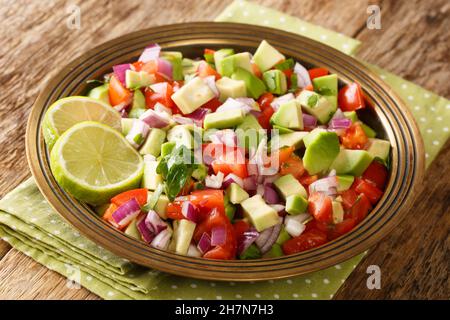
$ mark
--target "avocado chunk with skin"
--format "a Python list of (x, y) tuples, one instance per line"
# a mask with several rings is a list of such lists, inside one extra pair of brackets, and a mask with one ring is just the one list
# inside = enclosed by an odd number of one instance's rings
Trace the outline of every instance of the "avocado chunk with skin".
[[(167, 219), (167, 207), (170, 201), (168, 197), (164, 194), (161, 194), (158, 199), (153, 209), (161, 218), (166, 219)], [(148, 192), (148, 203), (153, 194), (153, 192)]]
[(275, 225), (279, 223), (279, 217), (277, 212), (273, 208), (266, 204), (261, 195), (258, 194), (241, 202), (242, 209), (244, 210), (244, 214), (251, 222), (258, 232), (262, 231)]
[(273, 183), (276, 189), (285, 201), (287, 200), (289, 196), (294, 195), (299, 195), (305, 198), (307, 198), (307, 193), (304, 187), (300, 183), (292, 174), (288, 174), (281, 177), (274, 181)]
[(312, 80), (314, 91), (325, 97), (333, 106), (333, 112), (337, 111), (337, 105), (338, 83), (338, 78), (336, 74), (332, 74), (324, 76), (315, 78)]
[(274, 151), (284, 147), (287, 147), (294, 146), (295, 149), (298, 149), (304, 145), (303, 141), (304, 137), (308, 135), (308, 132), (296, 131), (295, 132), (277, 135), (273, 136), (270, 142), (270, 147), (271, 151)]
[(265, 40), (263, 40), (258, 47), (253, 57), (253, 61), (257, 64), (261, 72), (266, 72), (265, 71), (270, 69), (281, 61), (285, 60), (285, 56), (272, 46)]
[(149, 86), (155, 82), (155, 76), (146, 72), (142, 71), (133, 71), (129, 69), (127, 69), (125, 75), (125, 83), (127, 88), (130, 89), (137, 89), (143, 87)]
[(172, 151), (176, 146), (176, 142), (174, 141), (166, 142), (161, 145), (161, 157), (163, 157), (171, 153)]
[(374, 158), (378, 158), (386, 162), (389, 156), (391, 146), (389, 141), (385, 140), (377, 139), (373, 138), (369, 138), (369, 146), (367, 150), (368, 153)]
[(231, 128), (236, 126), (242, 123), (244, 119), (244, 115), (242, 109), (231, 109), (233, 110), (228, 110), (220, 112), (216, 112), (207, 114), (204, 119), (204, 129), (209, 129), (213, 128), (220, 129)]
[(339, 154), (340, 147), (339, 146), (339, 138), (335, 132), (321, 131), (316, 132), (310, 132), (311, 138), (305, 137), (305, 143), (306, 149), (303, 158), (303, 163), (305, 168), (310, 175), (314, 175), (327, 170)]
[(155, 161), (144, 161), (144, 171), (143, 178), (141, 183), (143, 188), (146, 188), (153, 191), (157, 188), (159, 184), (163, 183), (163, 179), (162, 176), (156, 173), (156, 168), (159, 162)]
[(263, 79), (265, 84), (268, 89), (269, 92), (280, 95), (285, 93), (287, 90), (287, 83), (286, 76), (282, 71), (278, 70), (268, 70), (263, 73)]
[(324, 124), (328, 123), (334, 113), (336, 109), (333, 106), (325, 97), (318, 94), (314, 92), (306, 90), (302, 90), (296, 99), (298, 100), (302, 107), (305, 112), (313, 116), (317, 119), (320, 124)]
[(109, 96), (109, 85), (106, 83), (102, 85), (94, 88), (89, 91), (88, 96), (89, 97), (99, 100), (109, 105), (110, 105)]
[(339, 192), (349, 190), (354, 181), (354, 177), (350, 175), (338, 175), (337, 178), (338, 184), (337, 191)]
[(175, 142), (177, 148), (178, 147), (182, 145), (186, 146), (189, 150), (194, 148), (194, 139), (189, 128), (185, 125), (177, 125), (170, 129), (167, 135), (167, 140), (170, 142)]
[(367, 151), (363, 150), (355, 150), (341, 149), (338, 155), (330, 167), (330, 169), (335, 169), (338, 175), (345, 174), (356, 176), (361, 176), (370, 164), (372, 162), (373, 158)]
[(183, 72), (183, 67), (182, 63), (183, 57), (181, 52), (173, 51), (162, 51), (160, 57), (161, 55), (161, 58), (167, 61), (171, 64), (173, 73), (172, 72), (172, 76), (173, 80), (182, 80), (184, 79)]
[(251, 98), (258, 99), (265, 91), (266, 93), (266, 88), (264, 82), (260, 79), (250, 72), (242, 68), (237, 67), (234, 73), (232, 74), (231, 78), (235, 80), (241, 80), (245, 82), (247, 93)]
[(239, 204), (243, 201), (249, 198), (249, 194), (237, 184), (235, 183), (231, 183), (228, 187), (226, 191), (227, 197), (228, 195), (229, 201), (233, 204)]
[(218, 68), (220, 74), (225, 77), (229, 77), (235, 72), (237, 68), (241, 68), (246, 70), (249, 72), (253, 73), (251, 65), (251, 58), (250, 53), (246, 52), (242, 52), (237, 54), (231, 55), (224, 58), (219, 62), (220, 66)]
[(246, 97), (247, 94), (245, 82), (241, 80), (235, 80), (227, 77), (223, 77), (216, 81), (216, 86), (219, 92), (219, 100), (222, 102), (230, 98)]
[(175, 252), (179, 254), (186, 255), (193, 236), (196, 225), (195, 223), (186, 219), (182, 219), (177, 221), (178, 222), (175, 226), (174, 234), (175, 244)]
[(282, 248), (279, 244), (275, 243), (276, 244), (273, 244), (271, 248), (270, 248), (268, 252), (266, 252), (263, 256), (263, 258), (273, 258), (283, 256), (284, 254), (282, 250)]
[(271, 123), (290, 129), (301, 130), (303, 129), (303, 117), (301, 108), (300, 103), (296, 100), (291, 100), (281, 105), (277, 111), (272, 115), (271, 119)]
[(131, 110), (127, 113), (130, 118), (139, 118), (146, 110), (145, 96), (144, 95), (140, 89), (138, 89), (134, 91), (133, 97)]
[(221, 65), (221, 61), (225, 58), (229, 56), (234, 55), (234, 50), (229, 48), (226, 48), (222, 49), (215, 51), (214, 56), (214, 61), (216, 68), (217, 72), (220, 74), (222, 74)]
[(284, 223), (281, 228), (280, 234), (279, 235), (276, 241), (277, 244), (281, 245), (285, 242), (291, 238), (291, 237), (287, 231), (285, 229)]
[(200, 78), (196, 77), (187, 83), (174, 93), (170, 96), (177, 106), (182, 112), (184, 114), (189, 114), (193, 112), (201, 106), (207, 102), (215, 97), (214, 93), (206, 83)]
[(160, 129), (156, 128), (152, 128), (145, 142), (141, 148), (140, 147), (139, 153), (143, 155), (149, 154), (155, 157), (159, 157), (161, 150), (161, 146), (164, 142), (166, 137), (166, 132)]
[(308, 203), (307, 199), (306, 199), (300, 195), (295, 194), (295, 195), (288, 196), (286, 200), (286, 205), (285, 209), (287, 213), (293, 215), (297, 215), (303, 213), (305, 213), (307, 209)]

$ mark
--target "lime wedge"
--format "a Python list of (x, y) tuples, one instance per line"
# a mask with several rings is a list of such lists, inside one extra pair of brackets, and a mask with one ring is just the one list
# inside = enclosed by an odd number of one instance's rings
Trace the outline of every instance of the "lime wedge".
[(73, 96), (58, 100), (50, 106), (45, 115), (43, 123), (43, 131), (45, 140), (50, 150), (52, 148), (56, 141), (64, 132), (77, 123), (84, 121), (95, 121), (106, 124), (115, 129), (121, 131), (121, 117), (119, 112), (110, 106), (99, 100), (82, 96)]
[(92, 205), (99, 205), (107, 202), (118, 193), (138, 187), (142, 178), (144, 164), (141, 156), (118, 131), (98, 122), (86, 121), (74, 125), (62, 134), (55, 144), (51, 152), (50, 166), (54, 176), (59, 185), (77, 199)]

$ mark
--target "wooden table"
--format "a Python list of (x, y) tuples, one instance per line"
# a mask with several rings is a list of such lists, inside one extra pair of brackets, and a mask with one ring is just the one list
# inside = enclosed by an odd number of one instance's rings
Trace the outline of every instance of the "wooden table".
[[(174, 0), (158, 1), (136, 0), (130, 1), (94, 0), (77, 1), (81, 9), (81, 30), (70, 29), (65, 25), (70, 15), (66, 1), (24, 1), (2, 0), (0, 7), (0, 106), (0, 146), (0, 198), (30, 175), (25, 158), (24, 136), (28, 113), (41, 88), (64, 65), (75, 57), (98, 44), (126, 33), (152, 26), (179, 22), (212, 20), (232, 1), (228, 0), (198, 0), (194, 1)], [(313, 1), (263, 0), (255, 2), (286, 12), (310, 22), (335, 30), (362, 41), (363, 45), (358, 54), (359, 58), (382, 67), (448, 98), (450, 94), (450, 61), (449, 56), (450, 4), (447, 0), (427, 1), (412, 0), (396, 1), (333, 1), (317, 0)], [(334, 299), (412, 299), (449, 298), (449, 256), (450, 196), (449, 192), (450, 146), (449, 141), (429, 169), (424, 184), (424, 191), (418, 194), (414, 208), (409, 215), (390, 236), (373, 248), (337, 293)], [(67, 290), (65, 278), (33, 261), (4, 242), (0, 242), (0, 299), (99, 299), (86, 289)], [(375, 3), (382, 8), (382, 30), (370, 30), (366, 28), (367, 6)], [(366, 286), (366, 268), (373, 264), (379, 265), (382, 272), (382, 286), (380, 290), (368, 290)]]

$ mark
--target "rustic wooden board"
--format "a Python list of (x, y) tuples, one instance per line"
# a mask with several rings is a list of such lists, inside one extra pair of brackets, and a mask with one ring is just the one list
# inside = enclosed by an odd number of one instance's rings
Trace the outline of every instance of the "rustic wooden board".
[[(214, 0), (198, 0), (186, 2), (181, 0), (153, 1), (130, 0), (126, 1), (98, 0), (75, 1), (81, 7), (81, 30), (72, 30), (65, 27), (69, 15), (66, 1), (22, 1), (8, 1), (0, 6), (0, 65), (2, 72), (0, 76), (0, 126), (2, 151), (0, 155), (0, 198), (30, 175), (25, 159), (24, 141), (26, 120), (30, 109), (40, 89), (68, 61), (92, 47), (123, 34), (151, 26), (179, 22), (212, 20), (232, 1)], [(427, 1), (352, 1), (301, 0), (297, 1), (261, 0), (256, 2), (283, 11), (313, 23), (335, 30), (364, 41), (358, 57), (398, 74), (437, 93), (449, 97), (449, 18), (450, 5), (447, 0)], [(364, 261), (354, 272), (335, 297), (337, 299), (357, 298), (362, 299), (399, 298), (448, 298), (448, 279), (449, 181), (441, 179), (441, 173), (450, 170), (449, 156), (450, 142), (444, 149), (430, 169), (428, 177), (424, 183), (425, 192), (418, 196), (414, 212), (403, 221), (399, 229), (372, 250)], [(0, 242), (0, 299), (98, 299), (86, 289), (75, 290), (66, 288), (66, 279), (40, 265), (3, 242)], [(366, 7), (373, 2), (382, 7), (382, 30), (366, 30)], [(382, 272), (382, 289), (370, 291), (366, 287), (366, 267), (372, 264), (380, 265)]]

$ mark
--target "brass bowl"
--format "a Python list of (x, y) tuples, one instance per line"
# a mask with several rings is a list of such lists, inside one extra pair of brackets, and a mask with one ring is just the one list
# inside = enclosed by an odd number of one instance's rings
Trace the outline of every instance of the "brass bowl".
[[(391, 89), (376, 75), (355, 59), (323, 44), (301, 36), (273, 29), (243, 24), (202, 22), (198, 23), (186, 23), (156, 27), (132, 33), (107, 42), (87, 52), (70, 63), (49, 82), (36, 101), (29, 117), (26, 137), (27, 157), (33, 175), (39, 188), (53, 208), (71, 224), (88, 238), (114, 253), (138, 264), (178, 275), (204, 279), (242, 281), (273, 279), (294, 276), (322, 269), (342, 262), (368, 249), (389, 233), (408, 212), (416, 189), (424, 175), (424, 149), (419, 131), (409, 110)], [(341, 84), (356, 81), (361, 84), (368, 101), (374, 107), (365, 110), (361, 116), (381, 137), (389, 140), (392, 144), (390, 178), (385, 194), (367, 218), (349, 233), (318, 248), (292, 255), (269, 259), (224, 261), (193, 258), (151, 248), (143, 242), (135, 240), (102, 221), (89, 207), (73, 198), (56, 183), (49, 166), (49, 155), (45, 145), (41, 129), (43, 117), (48, 107), (56, 100), (67, 96), (85, 94), (89, 88), (86, 80), (99, 78), (110, 70), (113, 65), (130, 61), (137, 58), (145, 46), (150, 43), (158, 43), (165, 49), (182, 51), (185, 56), (192, 58), (202, 56), (204, 48), (232, 47), (238, 51), (254, 51), (262, 39), (267, 40), (284, 54), (297, 60), (308, 66), (322, 66), (338, 74)]]

